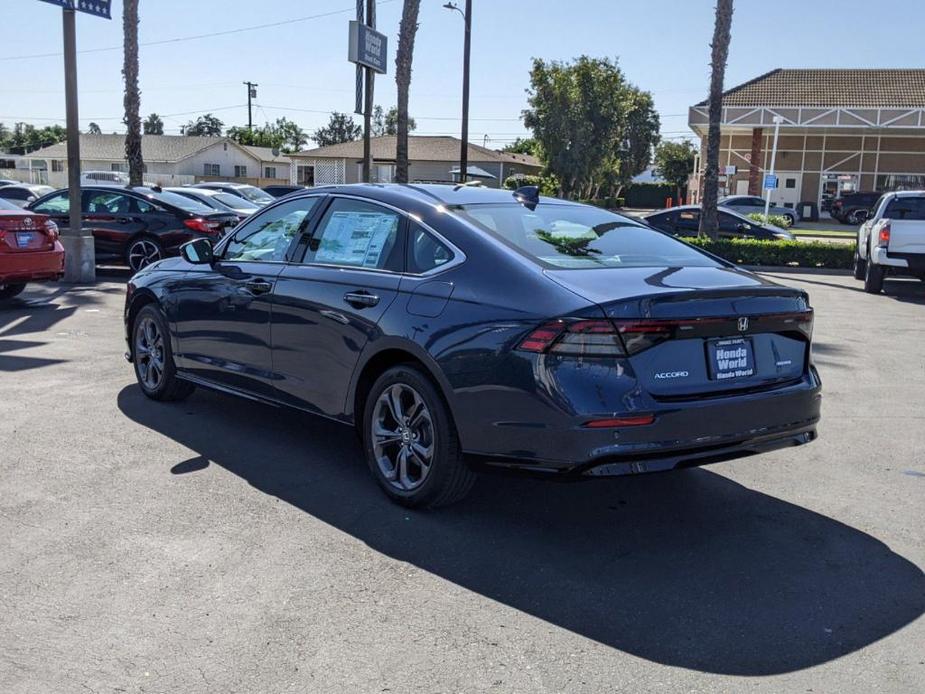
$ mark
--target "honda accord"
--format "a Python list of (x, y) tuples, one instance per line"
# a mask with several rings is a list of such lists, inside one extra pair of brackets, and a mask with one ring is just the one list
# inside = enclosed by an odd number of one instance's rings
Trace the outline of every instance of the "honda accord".
[(217, 243), (203, 237), (183, 245), (180, 255), (144, 267), (128, 284), (124, 315), (128, 350), (142, 392), (153, 400), (180, 400), (200, 386), (281, 406), (291, 406), (354, 426), (360, 434), (369, 468), (387, 495), (403, 505), (433, 507), (459, 500), (470, 488), (479, 469), (503, 467), (571, 479), (671, 470), (812, 442), (820, 414), (820, 380), (811, 360), (812, 311), (806, 292), (772, 283), (636, 221), (597, 208), (539, 196), (534, 186), (509, 192), (469, 186), (359, 184), (305, 189), (266, 206)]

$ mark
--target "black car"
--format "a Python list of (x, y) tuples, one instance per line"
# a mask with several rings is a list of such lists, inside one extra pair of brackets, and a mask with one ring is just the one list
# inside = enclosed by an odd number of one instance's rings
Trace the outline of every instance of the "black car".
[[(282, 199), (258, 212), (215, 245), (200, 239), (182, 247), (181, 256), (144, 267), (128, 284), (124, 315), (129, 358), (143, 393), (154, 400), (181, 400), (199, 386), (315, 413), (358, 428), (372, 475), (391, 498), (408, 506), (437, 506), (462, 498), (473, 483), (476, 469), (503, 467), (574, 479), (659, 471), (704, 464), (813, 441), (820, 412), (820, 382), (810, 354), (813, 314), (806, 292), (772, 283), (629, 218), (597, 208), (538, 196), (535, 187), (514, 192), (441, 185), (347, 185), (311, 189)], [(241, 422), (241, 436), (261, 436)]]
[(275, 198), (279, 198), (294, 192), (305, 190), (307, 186), (297, 185), (281, 185), (272, 185), (264, 186), (263, 190)]
[[(88, 186), (81, 188), (81, 227), (93, 235), (97, 259), (116, 256), (123, 259), (134, 272), (166, 256), (176, 255), (181, 245), (197, 237), (206, 237), (217, 241), (223, 234), (238, 223), (238, 216), (229, 212), (217, 212), (191, 199), (155, 188), (144, 187)], [(69, 226), (69, 195), (67, 190), (59, 190), (48, 194), (31, 203), (27, 208), (35, 212), (49, 215), (65, 234)]]
[[(729, 209), (720, 207), (718, 211), (719, 238), (748, 238), (766, 240), (793, 240), (793, 235), (788, 231), (779, 227), (754, 221)], [(698, 205), (686, 205), (655, 212), (644, 217), (645, 222), (657, 229), (678, 237), (698, 236), (701, 210)]]
[(863, 223), (883, 193), (876, 192), (857, 192), (844, 194), (833, 201), (830, 210), (831, 216), (843, 224), (859, 225)]

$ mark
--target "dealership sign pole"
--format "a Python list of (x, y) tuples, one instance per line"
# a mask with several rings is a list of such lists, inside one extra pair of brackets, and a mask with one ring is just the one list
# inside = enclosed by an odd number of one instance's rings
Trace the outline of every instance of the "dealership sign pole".
[[(348, 51), (348, 60), (357, 65), (356, 102), (355, 112), (361, 113), (361, 91), (364, 97), (362, 107), (364, 119), (364, 137), (363, 182), (370, 182), (372, 165), (371, 144), (371, 118), (373, 109), (375, 73), (385, 74), (387, 58), (387, 36), (375, 31), (375, 0), (366, 0), (365, 22), (363, 0), (357, 0), (356, 11), (357, 20), (349, 22)], [(365, 85), (361, 84), (365, 75)]]
[(65, 281), (78, 283), (95, 282), (95, 248), (92, 234), (85, 234), (81, 228), (79, 128), (77, 81), (75, 12), (78, 11), (111, 20), (111, 0), (44, 0), (42, 1), (62, 7), (63, 25), (63, 42), (65, 77), (66, 123), (67, 138), (69, 219), (67, 232), (60, 237), (66, 252), (65, 259)]
[(780, 125), (783, 120), (782, 116), (774, 116), (773, 121), (775, 125), (770, 165), (770, 169), (768, 173), (764, 178), (765, 198), (765, 204), (764, 215), (766, 224), (769, 213), (771, 191), (777, 187), (777, 177), (775, 174), (775, 163)]

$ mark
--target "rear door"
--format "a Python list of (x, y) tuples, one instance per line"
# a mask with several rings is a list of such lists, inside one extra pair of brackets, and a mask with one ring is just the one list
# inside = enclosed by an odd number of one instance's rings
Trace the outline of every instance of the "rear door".
[(349, 384), (358, 359), (367, 342), (377, 334), (379, 320), (398, 294), (404, 260), (405, 217), (402, 213), (374, 202), (346, 197), (333, 197), (313, 232), (301, 248), (305, 254), (280, 272), (275, 293), (272, 332), (274, 369), (278, 375), (279, 397), (292, 404), (336, 417), (343, 413)]
[(96, 250), (101, 253), (122, 254), (129, 239), (145, 230), (146, 226), (134, 207), (133, 198), (117, 190), (91, 189), (82, 192), (82, 223), (85, 229), (93, 234)]
[(896, 196), (888, 203), (883, 216), (889, 220), (890, 230), (890, 238), (888, 248), (888, 252), (892, 254), (925, 254), (925, 196)]

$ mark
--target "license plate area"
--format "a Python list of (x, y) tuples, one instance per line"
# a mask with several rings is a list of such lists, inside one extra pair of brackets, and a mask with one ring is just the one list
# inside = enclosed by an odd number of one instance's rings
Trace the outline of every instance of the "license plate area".
[(18, 248), (28, 248), (32, 242), (35, 236), (35, 232), (16, 232), (16, 244)]
[(708, 372), (711, 380), (720, 381), (731, 381), (754, 376), (756, 372), (754, 351), (751, 338), (743, 337), (739, 338), (725, 338), (708, 340), (706, 344)]

